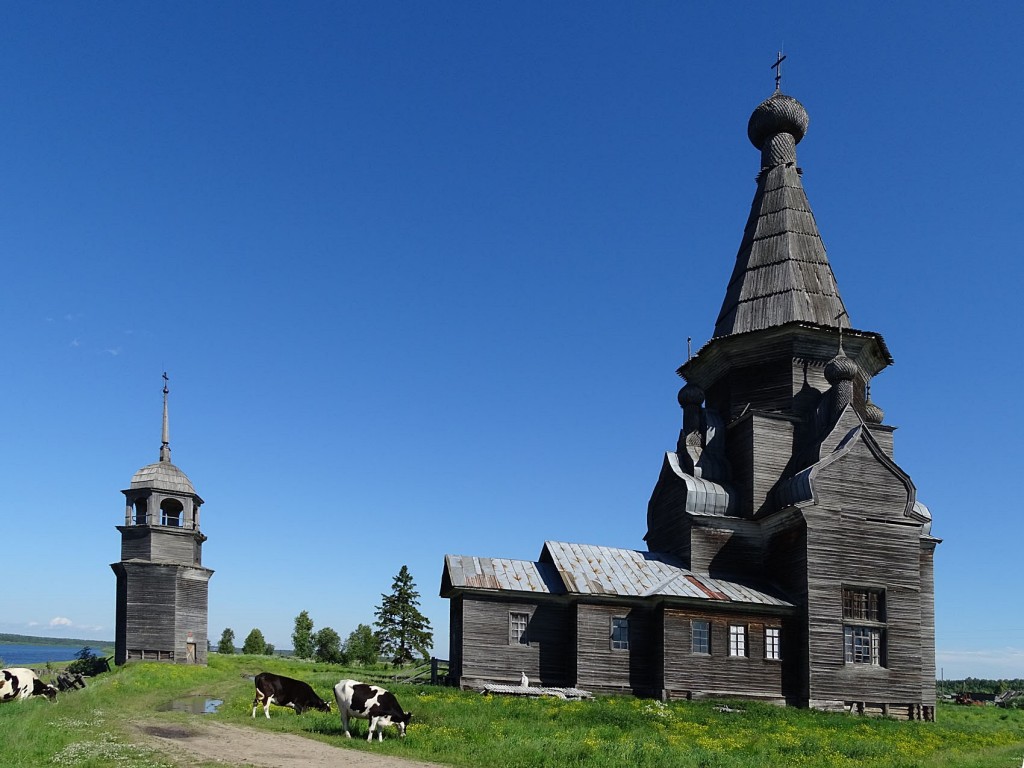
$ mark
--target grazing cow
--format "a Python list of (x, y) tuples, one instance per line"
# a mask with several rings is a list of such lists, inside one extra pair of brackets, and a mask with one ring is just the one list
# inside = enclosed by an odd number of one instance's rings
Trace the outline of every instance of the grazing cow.
[(0, 702), (5, 702), (13, 700), (25, 700), (32, 696), (45, 696), (52, 701), (56, 699), (57, 689), (41, 681), (33, 670), (25, 668), (9, 668), (0, 670)]
[(371, 741), (376, 731), (378, 736), (378, 741), (382, 741), (383, 735), (382, 726), (391, 725), (396, 726), (401, 737), (406, 736), (406, 728), (413, 714), (403, 711), (396, 698), (392, 693), (378, 686), (365, 684), (352, 680), (343, 680), (334, 686), (334, 692), (346, 737), (350, 737), (348, 718), (351, 716), (369, 720), (367, 741)]
[(258, 705), (262, 705), (266, 716), (269, 720), (269, 708), (271, 703), (281, 706), (293, 708), (298, 715), (309, 709), (315, 709), (326, 712), (330, 712), (330, 705), (319, 697), (307, 683), (268, 672), (261, 672), (255, 678), (256, 696), (253, 703), (252, 717), (255, 718)]

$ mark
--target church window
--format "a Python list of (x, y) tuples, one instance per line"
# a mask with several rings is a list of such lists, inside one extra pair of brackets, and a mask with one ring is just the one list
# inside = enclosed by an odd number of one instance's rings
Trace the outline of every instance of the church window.
[(612, 624), (611, 629), (611, 648), (614, 650), (629, 650), (629, 621), (625, 618), (616, 617), (611, 620)]
[(879, 622), (884, 621), (884, 594), (881, 590), (849, 588), (843, 588), (843, 611), (844, 619), (866, 620)]
[(746, 625), (739, 625), (731, 624), (729, 627), (729, 655), (735, 657), (745, 657), (747, 654), (747, 629)]
[(711, 651), (711, 647), (710, 622), (705, 620), (693, 620), (691, 623), (691, 652), (697, 654), (705, 654), (710, 655)]
[(854, 588), (843, 587), (844, 653), (846, 663), (879, 666), (884, 665), (885, 610), (884, 591), (879, 589)]
[(876, 628), (856, 626), (847, 626), (844, 630), (845, 654), (846, 663), (860, 663), (881, 666), (881, 630)]
[(769, 660), (781, 660), (781, 629), (777, 627), (765, 627), (765, 658)]
[(524, 612), (510, 612), (509, 617), (509, 645), (520, 645), (529, 646), (529, 640), (527, 630), (529, 619), (529, 614)]

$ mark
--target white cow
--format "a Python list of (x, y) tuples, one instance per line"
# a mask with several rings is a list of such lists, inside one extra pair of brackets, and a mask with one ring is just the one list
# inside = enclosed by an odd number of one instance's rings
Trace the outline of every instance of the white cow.
[(52, 701), (56, 699), (57, 691), (54, 687), (42, 682), (33, 670), (25, 668), (7, 668), (0, 671), (0, 703), (15, 700), (24, 700), (35, 695), (44, 695)]
[(406, 728), (412, 716), (411, 713), (404, 712), (393, 694), (380, 686), (365, 684), (354, 680), (344, 679), (334, 686), (334, 692), (346, 737), (351, 738), (348, 720), (350, 716), (369, 720), (367, 741), (371, 741), (376, 731), (380, 742), (383, 738), (383, 726), (395, 725), (401, 737), (406, 736)]

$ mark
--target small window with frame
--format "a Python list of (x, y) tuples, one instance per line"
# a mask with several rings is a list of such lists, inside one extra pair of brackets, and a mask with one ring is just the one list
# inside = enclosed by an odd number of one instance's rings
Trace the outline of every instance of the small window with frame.
[(777, 627), (765, 627), (765, 659), (774, 661), (781, 660), (781, 628)]
[(747, 629), (746, 625), (738, 624), (729, 624), (729, 657), (747, 657)]
[(611, 649), (616, 650), (629, 650), (629, 622), (627, 618), (619, 617), (614, 617), (611, 621)]
[(711, 655), (711, 629), (710, 622), (706, 620), (691, 620), (691, 653), (696, 654)]
[(509, 612), (509, 645), (516, 646), (529, 646), (528, 626), (530, 617), (528, 613), (524, 612)]

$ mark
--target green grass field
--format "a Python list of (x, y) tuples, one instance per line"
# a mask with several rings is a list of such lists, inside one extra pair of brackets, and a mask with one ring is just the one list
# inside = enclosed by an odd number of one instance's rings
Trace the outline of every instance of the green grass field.
[[(337, 713), (308, 712), (299, 717), (288, 709), (272, 707), (271, 719), (249, 717), (254, 690), (250, 676), (265, 669), (308, 681), (325, 699), (332, 700), (331, 687), (341, 677), (369, 678), (365, 671), (275, 658), (212, 655), (208, 668), (136, 663), (93, 679), (86, 689), (60, 695), (56, 706), (41, 698), (0, 706), (0, 742), (3, 768), (62, 766), (137, 768), (179, 768), (183, 764), (134, 742), (130, 722), (183, 723), (203, 717), (269, 731), (294, 733), (342, 747), (474, 768), (534, 768), (541, 766), (750, 768), (801, 766), (876, 768), (946, 767), (967, 768), (1018, 768), (1024, 759), (1024, 711), (941, 705), (935, 723), (902, 722), (780, 708), (746, 702), (730, 702), (743, 713), (721, 713), (714, 708), (722, 702), (660, 702), (608, 696), (585, 702), (488, 697), (452, 689), (406, 685), (389, 685), (414, 717), (406, 740), (387, 732), (383, 743), (344, 738)], [(171, 701), (195, 693), (225, 701), (216, 715), (197, 715), (160, 709)], [(366, 733), (366, 721), (355, 721), (354, 737)]]

